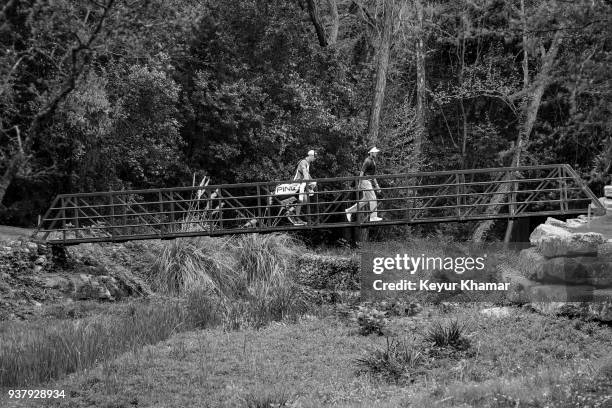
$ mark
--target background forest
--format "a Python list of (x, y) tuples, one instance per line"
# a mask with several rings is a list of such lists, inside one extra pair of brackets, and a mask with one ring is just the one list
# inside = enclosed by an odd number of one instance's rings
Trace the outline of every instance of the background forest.
[(481, 0), (221, 0), (0, 0), (0, 223), (31, 226), (57, 193), (191, 185), (193, 174), (211, 176), (214, 183), (291, 179), (296, 163), (312, 147), (321, 154), (310, 170), (315, 177), (356, 175), (367, 148), (376, 143), (383, 151), (378, 165), (384, 173), (556, 163), (570, 163), (599, 195), (612, 166), (612, 74), (612, 5), (611, 1)]

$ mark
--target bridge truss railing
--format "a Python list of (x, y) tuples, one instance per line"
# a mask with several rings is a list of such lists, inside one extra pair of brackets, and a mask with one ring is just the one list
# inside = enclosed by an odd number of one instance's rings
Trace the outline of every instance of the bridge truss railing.
[[(279, 194), (278, 185), (293, 183), (293, 181), (208, 185), (204, 186), (72, 194), (62, 194), (57, 197), (43, 218), (35, 235), (36, 239), (64, 245), (86, 242), (115, 241), (260, 232), (370, 225), (368, 216), (369, 208), (357, 187), (360, 177), (315, 179), (316, 188), (308, 194), (308, 202), (301, 207), (301, 216), (296, 215), (298, 204), (297, 194)], [(547, 165), (518, 167), (410, 173), (376, 176), (382, 190), (378, 195), (378, 214), (384, 218), (377, 225), (463, 221), (583, 213), (591, 202), (600, 213), (606, 210), (569, 165)], [(362, 200), (350, 223), (346, 217), (345, 209)]]

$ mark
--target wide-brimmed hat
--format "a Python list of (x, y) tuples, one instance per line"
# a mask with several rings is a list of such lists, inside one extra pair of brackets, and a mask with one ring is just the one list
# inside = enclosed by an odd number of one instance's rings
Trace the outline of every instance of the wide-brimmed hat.
[(369, 153), (376, 153), (380, 151), (378, 148), (374, 147), (372, 147), (369, 151)]

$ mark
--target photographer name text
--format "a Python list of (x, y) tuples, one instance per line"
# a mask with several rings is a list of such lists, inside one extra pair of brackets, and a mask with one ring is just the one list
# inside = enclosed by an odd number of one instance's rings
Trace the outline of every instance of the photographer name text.
[(421, 291), (436, 292), (440, 293), (460, 290), (463, 291), (508, 291), (510, 283), (506, 283), (480, 282), (472, 280), (462, 280), (458, 282), (432, 282), (428, 279), (424, 279), (416, 281), (411, 281), (403, 279), (395, 282), (385, 282), (382, 280), (375, 280), (373, 283), (373, 289), (377, 291)]

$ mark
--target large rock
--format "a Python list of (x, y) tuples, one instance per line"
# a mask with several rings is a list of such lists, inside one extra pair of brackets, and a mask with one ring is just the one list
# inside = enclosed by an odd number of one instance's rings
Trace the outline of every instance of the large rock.
[(590, 255), (596, 255), (598, 246), (606, 241), (601, 234), (592, 232), (580, 233), (573, 233), (561, 227), (545, 224), (538, 226), (530, 236), (530, 242), (537, 247), (540, 253), (549, 258), (556, 257)]
[(599, 245), (597, 249), (597, 257), (603, 260), (608, 260), (612, 261), (612, 241), (608, 241), (604, 243)]
[(545, 225), (549, 225), (565, 229), (567, 230), (568, 226), (566, 222), (550, 217), (549, 216), (545, 222)]
[(570, 285), (589, 285), (601, 288), (607, 288), (612, 287), (612, 261), (604, 260), (594, 257), (579, 257), (569, 258), (553, 258), (548, 260), (542, 264), (542, 274), (536, 277), (537, 280), (543, 282), (562, 283)]
[(588, 223), (588, 220), (580, 218), (573, 219), (569, 219), (565, 221), (563, 221), (550, 217), (549, 216), (544, 224), (562, 228), (571, 232), (572, 229), (578, 228)]
[(578, 218), (576, 219), (568, 219), (566, 222), (567, 227), (571, 229), (581, 227), (588, 223), (589, 222), (585, 219)]
[(547, 259), (543, 255), (539, 253), (538, 249), (534, 247), (521, 250), (519, 254), (518, 267), (520, 271), (522, 271), (525, 276), (531, 279), (535, 279), (539, 277), (543, 277), (543, 265)]
[(607, 201), (605, 197), (601, 197), (597, 200), (604, 206), (604, 209), (601, 209), (598, 207), (592, 202), (589, 204), (589, 208), (592, 212), (592, 215), (599, 216), (603, 216), (607, 214), (607, 209), (605, 208), (607, 203)]
[(558, 226), (546, 224), (540, 224), (531, 234), (529, 240), (532, 245), (536, 245), (544, 237), (555, 236), (562, 237), (569, 236), (572, 234), (567, 230)]
[(501, 275), (502, 281), (509, 284), (506, 294), (506, 300), (513, 303), (519, 304), (523, 304), (530, 301), (528, 294), (529, 288), (536, 283), (528, 279), (522, 271), (504, 262), (503, 262), (495, 266)]
[(573, 256), (584, 255), (597, 255), (597, 246), (605, 242), (602, 234), (591, 232), (587, 232), (585, 233), (574, 233), (567, 237), (557, 237), (553, 236), (547, 237), (543, 237), (538, 245), (538, 247), (543, 255), (547, 257)]

